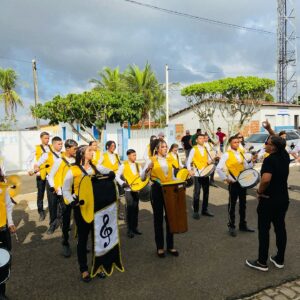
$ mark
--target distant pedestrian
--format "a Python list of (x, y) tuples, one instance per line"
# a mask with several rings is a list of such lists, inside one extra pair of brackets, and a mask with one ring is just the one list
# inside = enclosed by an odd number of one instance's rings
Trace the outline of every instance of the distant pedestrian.
[(189, 130), (186, 130), (186, 132), (185, 136), (182, 137), (181, 142), (181, 143), (183, 147), (185, 152), (186, 159), (187, 161), (187, 159), (192, 148), (192, 147), (190, 143), (192, 137)]
[(257, 197), (259, 202), (257, 207), (258, 219), (259, 247), (258, 260), (246, 260), (246, 265), (252, 268), (262, 271), (268, 271), (268, 266), (267, 264), (269, 248), (269, 233), (272, 222), (274, 227), (276, 238), (277, 254), (274, 256), (270, 256), (270, 260), (276, 267), (280, 269), (284, 267), (284, 258), (287, 240), (287, 237), (285, 225), (285, 216), (288, 209), (289, 203), (288, 186), (287, 182), (289, 173), (289, 164), (290, 162), (289, 155), (285, 149), (286, 145), (286, 141), (282, 138), (278, 136), (271, 136), (266, 143), (266, 152), (270, 154), (269, 156), (264, 159), (261, 171), (261, 181), (257, 193)]
[(191, 137), (190, 145), (193, 146), (197, 145), (197, 142), (196, 141), (199, 134), (201, 134), (201, 129), (197, 129), (195, 134)]
[(224, 149), (224, 142), (226, 138), (226, 134), (222, 132), (220, 127), (218, 127), (217, 130), (216, 134), (218, 137), (220, 145), (220, 149), (222, 153)]

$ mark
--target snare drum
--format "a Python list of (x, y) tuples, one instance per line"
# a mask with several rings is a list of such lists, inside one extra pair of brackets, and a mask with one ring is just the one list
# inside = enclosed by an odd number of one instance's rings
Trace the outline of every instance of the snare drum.
[(5, 249), (0, 248), (0, 284), (4, 283), (9, 279), (10, 275), (10, 262), (11, 260), (10, 253)]
[(165, 208), (169, 227), (171, 233), (185, 233), (188, 229), (187, 220), (186, 203), (185, 182), (178, 180), (179, 181), (174, 181), (162, 183), (162, 188), (164, 199)]
[(201, 177), (209, 177), (215, 170), (216, 166), (213, 164), (211, 164), (207, 166), (201, 171), (200, 176)]
[(260, 175), (259, 172), (252, 168), (244, 170), (240, 173), (237, 179), (242, 188), (251, 188), (257, 185), (260, 179)]

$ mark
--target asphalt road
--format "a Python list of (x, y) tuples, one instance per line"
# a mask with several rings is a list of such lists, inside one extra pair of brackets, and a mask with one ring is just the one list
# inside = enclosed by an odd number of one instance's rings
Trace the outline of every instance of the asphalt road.
[[(155, 254), (155, 249), (152, 214), (150, 203), (141, 204), (140, 219), (140, 229), (144, 234), (127, 240), (125, 224), (120, 226), (122, 257), (125, 269), (124, 273), (115, 271), (111, 277), (101, 280), (97, 278), (87, 285), (79, 281), (79, 274), (76, 256), (76, 241), (72, 238), (72, 248), (73, 254), (71, 258), (66, 259), (61, 256), (61, 235), (60, 230), (50, 237), (45, 234), (47, 227), (47, 219), (41, 223), (37, 221), (37, 211), (28, 209), (26, 195), (14, 209), (14, 219), (18, 229), (19, 244), (13, 236), (13, 261), (11, 278), (7, 288), (7, 295), (12, 299), (166, 299), (234, 299), (245, 295), (249, 295), (266, 287), (275, 286), (285, 281), (300, 277), (300, 228), (299, 224), (300, 210), (300, 196), (299, 171), (297, 167), (291, 169), (290, 182), (293, 188), (290, 194), (291, 202), (287, 216), (288, 244), (286, 255), (285, 270), (275, 270), (272, 266), (268, 273), (260, 273), (245, 267), (244, 262), (246, 258), (256, 258), (258, 245), (257, 238), (257, 233), (239, 233), (236, 238), (229, 237), (226, 230), (227, 216), (227, 204), (228, 194), (224, 186), (220, 181), (219, 188), (211, 188), (210, 193), (211, 210), (216, 214), (214, 218), (203, 217), (198, 221), (191, 219), (191, 197), (192, 189), (188, 189), (189, 232), (175, 236), (175, 246), (180, 252), (180, 256), (176, 258), (168, 256), (164, 259), (159, 259)], [(247, 217), (249, 226), (256, 228), (257, 221), (256, 214), (256, 201), (254, 197), (248, 196)], [(35, 187), (34, 178), (25, 177), (22, 189), (24, 193), (32, 192)], [(275, 253), (275, 239), (272, 231), (270, 253)]]

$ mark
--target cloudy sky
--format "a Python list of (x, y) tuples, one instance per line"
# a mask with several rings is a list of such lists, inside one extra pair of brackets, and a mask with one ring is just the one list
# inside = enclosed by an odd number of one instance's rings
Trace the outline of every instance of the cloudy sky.
[[(122, 0), (43, 0), (0, 0), (0, 68), (14, 68), (19, 75), (18, 91), (25, 103), (25, 108), (18, 112), (19, 128), (33, 124), (29, 117), (28, 106), (34, 103), (31, 62), (34, 57), (37, 61), (38, 67), (39, 95), (42, 102), (48, 100), (55, 95), (82, 91), (92, 87), (87, 80), (97, 76), (97, 72), (106, 66), (113, 68), (119, 66), (122, 71), (129, 64), (136, 64), (143, 67), (147, 61), (151, 64), (160, 81), (164, 82), (164, 67), (167, 63), (171, 69), (169, 76), (171, 82), (179, 82), (183, 85), (227, 76), (248, 75), (264, 76), (275, 79), (276, 63), (276, 36), (238, 30), (169, 14), (132, 4)], [(277, 17), (276, 0), (139, 0), (141, 2), (193, 15), (276, 32)], [(180, 97), (178, 91), (171, 92), (170, 107), (171, 113), (185, 106), (185, 99)], [(300, 1), (296, 1), (296, 12), (300, 15)], [(298, 19), (297, 25), (298, 35), (300, 34), (300, 23)]]

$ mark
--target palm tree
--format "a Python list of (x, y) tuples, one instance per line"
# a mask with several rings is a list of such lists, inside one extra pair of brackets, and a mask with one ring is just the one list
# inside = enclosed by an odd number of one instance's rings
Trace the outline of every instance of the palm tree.
[(125, 84), (123, 79), (123, 75), (120, 72), (118, 67), (114, 69), (108, 68), (110, 67), (106, 67), (102, 69), (104, 70), (98, 72), (98, 74), (101, 79), (96, 79), (94, 78), (89, 80), (89, 82), (95, 84), (94, 90), (95, 89), (102, 89), (104, 88), (111, 91), (119, 91), (123, 89), (125, 89)]
[(17, 107), (18, 105), (22, 107), (23, 107), (23, 103), (20, 97), (14, 89), (16, 88), (16, 82), (18, 77), (16, 72), (12, 69), (1, 69), (0, 67), (0, 101), (3, 101), (5, 110), (5, 113), (8, 118), (13, 119), (15, 118), (15, 112), (17, 111)]
[(148, 113), (157, 110), (163, 103), (165, 99), (164, 92), (163, 94), (162, 86), (159, 84), (154, 72), (151, 70), (151, 65), (147, 62), (143, 71), (138, 66), (134, 65), (129, 65), (127, 69), (124, 74), (125, 80), (130, 91), (143, 94), (145, 101), (145, 105), (143, 110), (142, 117), (144, 120), (148, 115)]

